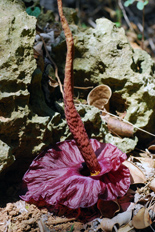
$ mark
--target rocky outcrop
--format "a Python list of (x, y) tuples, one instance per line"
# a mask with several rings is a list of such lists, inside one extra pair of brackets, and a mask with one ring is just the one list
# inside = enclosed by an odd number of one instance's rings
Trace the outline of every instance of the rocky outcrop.
[(149, 121), (154, 113), (155, 101), (155, 74), (154, 72), (155, 66), (150, 56), (144, 50), (133, 50), (130, 46), (122, 28), (117, 28), (113, 23), (106, 19), (98, 19), (96, 29), (88, 29), (85, 33), (81, 33), (76, 36), (75, 34), (75, 47), (81, 56), (76, 56), (74, 62), (74, 72), (75, 84), (83, 81), (84, 85), (91, 85), (106, 84), (110, 86), (113, 92), (111, 102), (111, 110), (114, 112), (122, 112), (127, 111), (125, 118), (139, 127), (147, 127), (152, 132), (154, 122)]
[[(96, 86), (100, 84), (107, 84), (112, 90), (112, 96), (110, 102), (110, 112), (114, 114), (118, 112), (122, 113), (126, 111), (127, 112), (125, 118), (127, 120), (135, 125), (135, 131), (137, 130), (136, 126), (147, 130), (153, 133), (155, 132), (155, 120), (153, 120), (155, 105), (155, 65), (149, 54), (140, 49), (132, 49), (128, 41), (123, 28), (117, 28), (115, 24), (104, 18), (96, 20), (96, 28), (90, 28), (82, 32), (75, 25), (71, 25), (71, 28), (74, 34), (75, 53), (74, 64), (74, 84), (80, 86)], [(137, 135), (143, 144), (152, 138), (150, 136), (142, 132)], [(62, 44), (64, 44), (63, 33), (60, 38), (61, 43), (54, 45), (53, 51), (58, 52), (58, 48), (62, 48)], [(109, 141), (109, 135), (105, 142), (109, 142), (119, 140), (118, 146), (121, 148), (121, 140), (113, 137)], [(63, 66), (61, 61), (61, 66), (59, 66), (60, 71)], [(122, 144), (124, 148), (123, 142)]]
[[(30, 89), (37, 87), (34, 83), (35, 74), (32, 81), (32, 75), (36, 67), (36, 62), (33, 55), (33, 47), (35, 35), (36, 23), (36, 18), (28, 16), (23, 5), (22, 1), (1, 0), (0, 3), (0, 13), (1, 17), (0, 30), (0, 67), (1, 71), (0, 76), (0, 165), (0, 172), (20, 157), (31, 157), (43, 147), (48, 139), (45, 138), (48, 132), (47, 126), (50, 120), (50, 114), (45, 117), (38, 115), (32, 109)], [(37, 84), (39, 86), (40, 79), (38, 77)], [(41, 100), (39, 107), (41, 108), (42, 102)], [(41, 93), (39, 93), (41, 99)]]

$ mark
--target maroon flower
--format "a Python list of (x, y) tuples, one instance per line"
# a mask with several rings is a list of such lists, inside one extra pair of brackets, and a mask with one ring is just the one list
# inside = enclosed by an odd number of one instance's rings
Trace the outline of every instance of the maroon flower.
[(24, 176), (24, 184), (27, 189), (26, 194), (20, 197), (25, 201), (34, 203), (40, 206), (42, 201), (44, 205), (50, 205), (56, 208), (61, 204), (73, 209), (76, 209), (80, 207), (84, 208), (92, 206), (97, 202), (99, 198), (106, 200), (113, 200), (124, 195), (128, 189), (130, 184), (130, 171), (121, 163), (126, 159), (126, 155), (123, 153), (116, 147), (110, 144), (101, 143), (94, 139), (91, 139), (90, 142), (96, 154), (101, 170), (99, 174), (95, 176), (90, 176), (89, 170), (87, 168), (84, 164), (84, 160), (74, 140), (61, 142), (52, 147), (45, 152), (42, 152), (32, 163), (29, 169)]
[(37, 204), (39, 206), (47, 206), (47, 207), (62, 213), (66, 209), (75, 209), (75, 213), (84, 208), (89, 207), (92, 213), (90, 216), (94, 215), (94, 209), (98, 199), (113, 200), (124, 195), (128, 190), (130, 183), (130, 171), (121, 163), (126, 159), (126, 155), (114, 146), (110, 144), (103, 144), (94, 139), (89, 140), (88, 136), (85, 129), (82, 121), (74, 105), (73, 96), (73, 50), (74, 44), (72, 35), (62, 10), (62, 0), (57, 0), (59, 12), (63, 28), (65, 33), (67, 46), (67, 53), (65, 70), (64, 91), (64, 96), (65, 116), (70, 130), (73, 136), (74, 140), (57, 143), (57, 144), (46, 151), (41, 153), (32, 163), (29, 169), (26, 173), (23, 179), (26, 193), (20, 197), (28, 202)]

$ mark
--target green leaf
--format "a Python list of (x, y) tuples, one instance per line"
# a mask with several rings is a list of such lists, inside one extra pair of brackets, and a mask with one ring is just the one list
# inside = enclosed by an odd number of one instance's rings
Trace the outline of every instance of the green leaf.
[(124, 1), (124, 6), (127, 7), (131, 4), (127, 1), (125, 3)]
[(120, 27), (121, 26), (120, 22), (115, 22), (116, 27)]
[(148, 4), (149, 1), (147, 0), (144, 1), (144, 6)]
[(35, 16), (36, 18), (40, 15), (41, 11), (39, 7), (28, 7), (26, 10), (27, 14), (32, 15), (30, 16)]
[(67, 232), (73, 232), (74, 228), (74, 223), (71, 227), (70, 231)]
[(84, 23), (82, 23), (81, 26), (82, 28), (87, 29), (87, 25)]
[(124, 2), (124, 6), (127, 7), (135, 2), (135, 0), (128, 0)]
[(137, 7), (139, 10), (143, 10), (145, 5), (144, 2), (140, 1), (138, 1), (137, 6)]
[(137, 37), (140, 41), (142, 38), (142, 34), (138, 34)]

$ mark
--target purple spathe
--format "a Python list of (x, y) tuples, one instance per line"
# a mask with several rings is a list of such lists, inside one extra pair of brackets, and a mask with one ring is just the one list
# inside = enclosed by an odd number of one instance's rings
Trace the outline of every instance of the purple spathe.
[(84, 208), (92, 206), (97, 202), (99, 198), (106, 200), (113, 200), (124, 195), (127, 191), (130, 185), (130, 171), (121, 163), (126, 159), (126, 155), (116, 147), (110, 144), (101, 143), (94, 139), (90, 139), (90, 142), (96, 155), (101, 168), (100, 174), (96, 176), (84, 175), (82, 173), (87, 168), (83, 166), (84, 161), (74, 140), (68, 141), (60, 142), (46, 151), (42, 152), (32, 163), (23, 178), (24, 186), (27, 190), (25, 195), (19, 196), (25, 201), (39, 205), (39, 201), (43, 201), (45, 204), (57, 207), (61, 204), (73, 209), (76, 209), (80, 207)]

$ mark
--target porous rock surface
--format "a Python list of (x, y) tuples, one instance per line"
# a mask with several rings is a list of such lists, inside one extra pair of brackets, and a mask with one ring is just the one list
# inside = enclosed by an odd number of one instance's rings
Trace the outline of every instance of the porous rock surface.
[[(155, 65), (149, 54), (140, 49), (132, 49), (128, 41), (123, 28), (117, 28), (115, 24), (104, 18), (96, 20), (96, 28), (90, 28), (82, 32), (74, 25), (70, 26), (74, 34), (75, 55), (74, 62), (74, 85), (83, 86), (96, 86), (100, 84), (107, 84), (112, 90), (112, 96), (110, 102), (110, 112), (116, 115), (118, 112), (122, 113), (126, 111), (125, 119), (132, 123), (137, 127), (139, 127), (154, 133), (155, 131), (155, 119), (153, 121), (155, 104)], [(132, 142), (125, 138), (126, 142), (118, 138), (108, 135), (105, 136), (105, 141), (115, 143), (120, 149), (124, 150), (126, 146), (130, 148)], [(138, 133), (139, 139), (145, 144), (151, 137), (143, 132)], [(60, 38), (61, 42), (53, 47), (53, 52), (57, 52), (61, 46), (61, 52), (64, 41), (63, 33)], [(59, 68), (63, 67), (62, 62)], [(135, 143), (135, 138), (132, 139)]]
[(91, 85), (106, 84), (110, 86), (113, 92), (111, 101), (110, 101), (112, 113), (128, 111), (125, 118), (138, 127), (145, 128), (151, 132), (155, 132), (155, 121), (153, 119), (155, 104), (155, 66), (153, 61), (149, 55), (144, 51), (139, 49), (133, 50), (129, 44), (123, 28), (117, 28), (113, 23), (106, 19), (98, 19), (96, 29), (88, 29), (85, 33), (81, 33), (76, 36), (75, 34), (75, 47), (81, 57), (77, 56), (74, 61), (74, 72), (75, 84), (83, 81), (85, 85)]
[[(35, 91), (39, 90), (39, 84), (35, 85), (34, 77), (32, 81), (32, 75), (36, 67), (36, 62), (33, 55), (33, 49), (36, 27), (36, 21), (35, 17), (28, 16), (23, 5), (22, 1), (1, 0), (0, 3), (0, 65), (1, 72), (0, 73), (0, 173), (11, 164), (19, 157), (24, 159), (24, 157), (32, 156), (38, 152), (41, 148), (45, 146), (46, 142), (49, 143), (48, 139), (52, 139), (46, 135), (51, 133), (48, 129), (48, 124), (50, 120), (50, 116), (44, 116), (36, 114), (31, 103), (33, 99), (33, 95), (31, 94), (32, 88), (36, 88)], [(40, 99), (40, 109), (42, 102), (42, 94), (38, 94), (38, 102)], [(39, 83), (41, 75), (37, 75)], [(45, 112), (46, 114), (46, 107)]]

